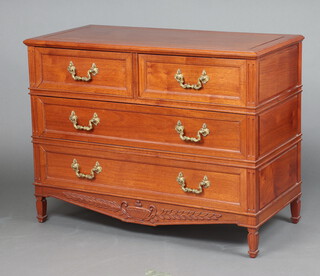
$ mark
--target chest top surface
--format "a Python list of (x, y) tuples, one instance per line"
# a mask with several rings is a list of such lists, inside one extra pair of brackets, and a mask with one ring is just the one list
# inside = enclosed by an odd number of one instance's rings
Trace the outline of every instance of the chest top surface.
[(151, 28), (90, 25), (81, 27), (24, 40), (24, 43), (29, 46), (51, 47), (58, 48), (73, 48), (93, 50), (109, 50), (135, 52), (147, 52), (172, 53), (186, 54), (228, 56), (246, 58), (255, 58), (270, 52), (297, 42), (303, 40), (304, 36), (298, 35), (266, 34), (207, 31)]

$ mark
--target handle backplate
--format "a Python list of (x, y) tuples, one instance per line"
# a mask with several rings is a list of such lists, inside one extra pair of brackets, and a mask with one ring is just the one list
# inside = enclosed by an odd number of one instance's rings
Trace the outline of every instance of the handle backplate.
[(210, 79), (205, 70), (203, 70), (201, 75), (198, 79), (198, 80), (197, 84), (189, 84), (185, 83), (184, 77), (180, 69), (178, 69), (177, 72), (174, 77), (176, 77), (175, 78), (182, 88), (187, 89), (191, 89), (198, 90), (202, 88), (204, 83), (205, 85), (209, 80)]
[(88, 131), (92, 130), (94, 125), (96, 126), (100, 123), (100, 119), (97, 114), (98, 113), (94, 113), (92, 118), (89, 120), (88, 125), (89, 126), (84, 126), (78, 125), (78, 118), (75, 112), (76, 111), (72, 111), (69, 117), (69, 119), (72, 123), (75, 129), (79, 130), (83, 130)]
[(80, 172), (80, 166), (76, 159), (74, 159), (71, 165), (71, 167), (75, 172), (77, 177), (82, 178), (88, 179), (91, 180), (95, 178), (95, 174), (99, 174), (102, 170), (102, 168), (97, 160), (94, 166), (91, 170), (90, 174), (84, 174)]
[(78, 81), (82, 81), (87, 82), (91, 80), (92, 78), (92, 76), (94, 76), (98, 74), (99, 70), (95, 64), (96, 63), (92, 63), (92, 64), (91, 68), (87, 71), (87, 76), (85, 77), (81, 77), (76, 75), (76, 68), (72, 61), (70, 61), (69, 66), (67, 68), (68, 71), (71, 75), (74, 80)]
[(184, 176), (182, 172), (179, 172), (177, 179), (177, 181), (181, 187), (182, 190), (187, 193), (201, 194), (203, 192), (203, 188), (207, 188), (210, 187), (210, 181), (209, 181), (207, 176), (204, 176), (202, 181), (199, 183), (199, 187), (196, 189), (186, 187), (186, 182)]
[(184, 127), (181, 122), (180, 119), (177, 123), (177, 126), (176, 124), (175, 129), (180, 136), (181, 140), (186, 141), (196, 142), (200, 142), (201, 140), (201, 136), (205, 137), (205, 136), (209, 135), (210, 131), (207, 127), (207, 126), (204, 122), (201, 128), (197, 133), (197, 137), (196, 138), (192, 137), (189, 137), (185, 136), (184, 131)]

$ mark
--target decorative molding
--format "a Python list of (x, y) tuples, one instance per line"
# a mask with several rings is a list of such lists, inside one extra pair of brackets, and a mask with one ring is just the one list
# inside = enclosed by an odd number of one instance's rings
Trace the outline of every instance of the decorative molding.
[(249, 60), (251, 61), (247, 61), (247, 79), (248, 83), (247, 92), (247, 105), (250, 106), (255, 107), (257, 103), (257, 77), (258, 79), (257, 72), (258, 68), (257, 63), (256, 61)]
[(246, 117), (247, 121), (247, 131), (246, 136), (247, 146), (246, 150), (247, 154), (247, 158), (251, 160), (256, 160), (257, 158), (258, 147), (257, 142), (252, 138), (256, 137), (257, 134), (258, 136), (258, 129), (257, 131), (258, 122), (255, 116), (248, 116)]
[(187, 209), (167, 209), (163, 208), (159, 209), (153, 204), (148, 207), (143, 207), (141, 200), (136, 200), (135, 205), (130, 205), (127, 201), (123, 201), (119, 203), (115, 201), (99, 198), (93, 196), (89, 196), (73, 192), (63, 192), (63, 195), (69, 200), (73, 202), (82, 204), (90, 206), (96, 208), (105, 210), (110, 212), (118, 216), (124, 220), (138, 223), (157, 224), (158, 221), (204, 221), (217, 220), (222, 217), (222, 215), (209, 211), (199, 211)]
[(257, 175), (255, 170), (252, 170), (248, 169), (246, 173), (247, 181), (247, 200), (248, 212), (252, 213), (256, 213), (258, 209), (260, 199), (258, 190), (259, 188), (259, 186), (257, 184)]
[(217, 220), (222, 216), (221, 214), (217, 214), (213, 212), (207, 211), (199, 211), (180, 209), (176, 209), (172, 210), (168, 209), (162, 209), (158, 215), (161, 220), (189, 220), (193, 221), (210, 220)]
[(103, 209), (114, 213), (128, 221), (141, 222), (141, 223), (150, 221), (152, 223), (156, 222), (155, 216), (157, 212), (156, 206), (151, 205), (147, 208), (143, 207), (141, 201), (137, 200), (134, 206), (130, 206), (127, 201), (123, 201), (119, 203), (115, 201), (108, 200), (85, 195), (72, 192), (63, 192), (66, 198), (74, 202), (78, 202), (84, 204), (101, 209)]
[(85, 195), (72, 192), (63, 192), (63, 195), (67, 196), (65, 197), (73, 201), (89, 204), (89, 205), (94, 207), (101, 208), (111, 211), (116, 212), (120, 211), (121, 207), (121, 206), (116, 203), (117, 202), (101, 199), (90, 196)]

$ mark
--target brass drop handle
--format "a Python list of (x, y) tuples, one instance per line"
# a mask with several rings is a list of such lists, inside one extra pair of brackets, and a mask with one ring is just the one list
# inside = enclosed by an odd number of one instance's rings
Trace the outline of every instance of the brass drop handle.
[(71, 75), (74, 80), (79, 81), (83, 81), (87, 82), (91, 80), (93, 75), (94, 76), (97, 75), (99, 71), (94, 62), (91, 67), (88, 71), (87, 73), (87, 77), (81, 77), (76, 75), (76, 68), (73, 63), (74, 62), (70, 61), (69, 66), (68, 65), (67, 69)]
[(81, 178), (85, 178), (91, 180), (95, 178), (95, 174), (99, 174), (102, 170), (102, 168), (99, 163), (100, 162), (96, 162), (95, 166), (92, 168), (90, 174), (84, 174), (80, 172), (80, 166), (76, 159), (74, 159), (71, 165), (71, 167), (75, 172), (77, 177)]
[(184, 77), (179, 68), (177, 71), (177, 72), (174, 77), (176, 77), (175, 78), (182, 88), (187, 89), (191, 89), (198, 90), (202, 88), (203, 86), (203, 84), (207, 83), (209, 80), (210, 79), (205, 70), (203, 70), (201, 75), (198, 79), (198, 80), (197, 84), (193, 84), (193, 85), (185, 83)]
[(201, 135), (205, 137), (206, 136), (210, 133), (210, 131), (207, 127), (205, 123), (204, 122), (201, 128), (197, 133), (197, 137), (196, 138), (192, 137), (188, 137), (184, 135), (184, 127), (179, 119), (175, 128), (175, 129), (180, 136), (181, 140), (186, 141), (196, 142), (200, 142), (201, 140)]
[(207, 188), (210, 187), (210, 183), (211, 184), (207, 177), (208, 176), (204, 176), (202, 181), (199, 183), (199, 187), (196, 189), (194, 189), (186, 187), (186, 184), (185, 179), (182, 172), (179, 172), (177, 179), (177, 183), (178, 182), (180, 186), (181, 184), (181, 189), (185, 192), (189, 193), (200, 194), (203, 192), (203, 188)]
[(94, 113), (92, 119), (89, 120), (88, 124), (89, 124), (88, 126), (84, 126), (78, 125), (78, 118), (75, 112), (76, 111), (72, 111), (70, 116), (69, 119), (73, 124), (74, 128), (78, 130), (82, 130), (89, 131), (93, 129), (93, 125), (98, 125), (100, 121), (100, 119), (97, 114), (98, 113)]

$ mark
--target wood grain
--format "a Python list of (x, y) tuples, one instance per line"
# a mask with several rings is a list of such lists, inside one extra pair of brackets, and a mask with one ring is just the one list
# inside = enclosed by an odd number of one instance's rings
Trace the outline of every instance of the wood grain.
[[(38, 158), (41, 164), (40, 183), (47, 186), (74, 189), (84, 191), (98, 192), (123, 196), (129, 194), (134, 197), (188, 205), (215, 208), (226, 210), (245, 210), (245, 206), (241, 206), (240, 202), (244, 188), (243, 177), (245, 171), (233, 168), (227, 168), (216, 166), (202, 166), (202, 169), (195, 170), (193, 165), (171, 160), (159, 160), (159, 158), (149, 158), (148, 163), (145, 158), (143, 163), (140, 157), (127, 154), (111, 153), (90, 150), (86, 150), (83, 146), (74, 144), (72, 147), (68, 147), (41, 145)], [(183, 191), (177, 181), (178, 172), (183, 172), (188, 187), (197, 189), (205, 174), (211, 183), (209, 188), (204, 189), (203, 193), (199, 194), (187, 193)], [(98, 161), (102, 168), (102, 172), (96, 175), (93, 180), (78, 178), (70, 166), (75, 158), (80, 165), (80, 169), (81, 173), (88, 174), (96, 162)]]
[(264, 112), (259, 115), (259, 152), (261, 156), (267, 153), (271, 150), (275, 148), (280, 146), (287, 141), (294, 138), (300, 134), (299, 126), (300, 116), (300, 111), (299, 111), (301, 107), (298, 100), (299, 98), (296, 96)]
[(299, 85), (298, 77), (299, 78), (298, 70), (299, 54), (298, 45), (294, 45), (284, 49), (262, 58), (259, 62), (259, 72), (260, 70), (259, 79), (259, 103), (267, 100), (284, 91), (291, 90)]
[(261, 209), (274, 199), (278, 197), (284, 192), (290, 188), (298, 183), (297, 169), (298, 159), (298, 152), (297, 145), (288, 151), (279, 156), (278, 158), (273, 160), (269, 163), (259, 169), (260, 195), (260, 207)]
[(145, 28), (112, 26), (90, 25), (82, 27), (25, 40), (24, 43), (29, 46), (81, 49), (124, 51), (162, 53), (168, 54), (173, 53), (179, 55), (191, 55), (216, 56), (256, 58), (258, 56), (266, 54), (291, 44), (301, 41), (304, 37), (300, 35), (244, 33), (210, 31), (150, 28)]
[[(139, 55), (139, 61), (140, 91), (139, 96), (140, 98), (198, 102), (214, 104), (245, 105), (246, 97), (246, 64), (245, 60), (218, 59), (212, 58), (197, 58), (170, 56), (148, 55)], [(210, 79), (200, 90), (186, 89), (182, 88), (174, 77), (179, 68), (184, 77), (186, 83), (192, 84), (196, 84), (203, 70), (205, 70)]]
[(296, 224), (300, 221), (301, 215), (300, 217), (301, 205), (301, 196), (298, 196), (297, 198), (290, 203), (290, 207), (292, 216), (291, 219), (292, 223)]
[(41, 223), (45, 222), (47, 219), (47, 202), (46, 198), (42, 196), (37, 196), (36, 194), (36, 200), (37, 218), (40, 223)]
[[(132, 55), (127, 53), (118, 53), (85, 51), (60, 49), (36, 48), (35, 55), (35, 74), (36, 78), (35, 83), (31, 88), (44, 89), (50, 91), (62, 90), (65, 94), (69, 91), (74, 91), (79, 93), (115, 95), (123, 97), (132, 97)], [(76, 68), (76, 74), (82, 77), (87, 76), (87, 72), (91, 67), (94, 62), (99, 70), (98, 74), (92, 77), (92, 80), (87, 82), (74, 80), (67, 68), (69, 64), (71, 60)]]
[(85, 192), (49, 187), (45, 187), (35, 186), (36, 193), (44, 196), (45, 197), (53, 197), (90, 209), (126, 222), (155, 226), (160, 225), (168, 225), (201, 224), (233, 224), (237, 222), (246, 223), (246, 217), (243, 215), (233, 213), (223, 212), (202, 208), (187, 207), (183, 205), (157, 202), (137, 199), (126, 197), (120, 197), (98, 193)]
[(249, 249), (248, 253), (251, 258), (256, 258), (259, 252), (258, 248), (259, 242), (259, 234), (258, 229), (252, 228), (248, 228), (248, 241)]
[[(135, 105), (127, 105), (112, 103), (103, 103), (91, 101), (82, 101), (44, 97), (32, 97), (32, 106), (37, 112), (36, 116), (43, 119), (37, 121), (34, 131), (35, 136), (91, 142), (105, 143), (117, 145), (130, 146), (187, 153), (193, 153), (220, 157), (243, 158), (246, 153), (246, 121), (243, 115), (201, 112), (197, 111), (150, 107), (143, 107)], [(197, 137), (197, 133), (205, 122), (211, 132), (199, 142), (183, 141), (175, 129), (176, 124), (180, 120), (185, 127), (185, 135), (192, 137)], [(95, 112), (98, 116), (101, 122), (90, 131), (76, 130), (69, 118), (72, 111), (76, 113), (80, 125), (86, 126)]]

